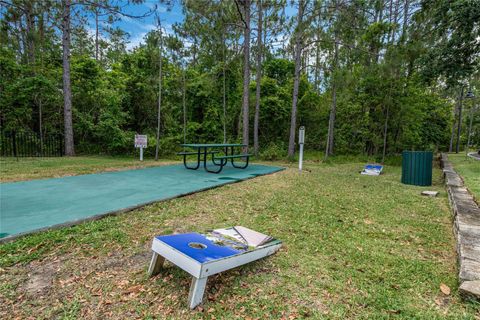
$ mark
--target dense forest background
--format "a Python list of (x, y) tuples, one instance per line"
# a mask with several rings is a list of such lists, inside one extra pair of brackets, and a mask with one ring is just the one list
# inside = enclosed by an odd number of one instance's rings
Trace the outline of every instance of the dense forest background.
[[(480, 93), (479, 67), (480, 61), (480, 2), (476, 0), (291, 0), (206, 0), (162, 1), (139, 16), (131, 15), (125, 5), (140, 4), (144, 1), (82, 0), (0, 0), (0, 123), (2, 132), (19, 131), (35, 133), (40, 139), (53, 135), (64, 135), (66, 153), (133, 153), (133, 135), (137, 133), (149, 135), (149, 154), (155, 154), (155, 139), (159, 122), (159, 154), (172, 154), (182, 142), (246, 142), (254, 152), (266, 158), (293, 156), (298, 126), (306, 126), (306, 149), (321, 151), (326, 156), (334, 154), (364, 154), (384, 157), (406, 149), (449, 150), (463, 149), (471, 132), (471, 145), (480, 145), (480, 110), (477, 106)], [(140, 46), (128, 51), (129, 34), (114, 24), (119, 19), (140, 19), (151, 14), (156, 17), (157, 28), (149, 32)], [(161, 24), (173, 5), (181, 5), (185, 19), (167, 31)]]

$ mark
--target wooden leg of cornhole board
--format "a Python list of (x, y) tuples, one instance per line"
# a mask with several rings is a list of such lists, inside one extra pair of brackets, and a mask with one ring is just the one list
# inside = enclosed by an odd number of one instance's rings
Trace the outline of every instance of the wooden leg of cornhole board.
[(208, 277), (202, 278), (197, 278), (193, 277), (190, 288), (188, 302), (190, 309), (193, 309), (202, 302), (205, 289)]
[(148, 274), (151, 278), (152, 277), (158, 274), (160, 271), (164, 263), (165, 259), (165, 258), (155, 252), (153, 252), (153, 253), (150, 265), (149, 264)]

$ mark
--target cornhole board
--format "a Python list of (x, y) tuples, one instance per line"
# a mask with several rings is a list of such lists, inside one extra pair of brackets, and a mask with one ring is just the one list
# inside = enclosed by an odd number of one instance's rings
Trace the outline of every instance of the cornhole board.
[(422, 190), (421, 195), (426, 196), (432, 197), (436, 197), (439, 193), (438, 191), (423, 191)]
[(180, 234), (159, 236), (154, 237), (152, 244), (152, 248), (153, 254), (148, 271), (149, 276), (153, 276), (159, 273), (164, 263), (165, 259), (174, 264), (193, 276), (189, 292), (188, 303), (191, 310), (202, 302), (207, 280), (209, 276), (231, 269), (265, 257), (271, 255), (277, 251), (282, 245), (281, 241), (277, 240), (272, 241), (266, 244), (247, 251), (238, 250), (232, 247), (224, 245), (220, 246), (208, 239), (205, 235), (197, 233)]
[(383, 166), (382, 165), (368, 164), (366, 165), (365, 165), (363, 170), (361, 173), (362, 175), (366, 175), (377, 176), (381, 174), (383, 170)]

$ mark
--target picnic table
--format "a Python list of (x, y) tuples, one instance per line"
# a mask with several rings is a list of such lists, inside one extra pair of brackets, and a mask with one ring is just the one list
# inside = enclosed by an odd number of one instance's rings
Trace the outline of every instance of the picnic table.
[[(182, 147), (196, 150), (194, 151), (186, 151), (177, 153), (177, 155), (182, 155), (185, 168), (192, 170), (197, 170), (200, 166), (201, 162), (203, 162), (204, 169), (208, 172), (213, 173), (220, 173), (229, 160), (234, 168), (243, 169), (248, 168), (250, 154), (241, 152), (236, 154), (235, 152), (235, 148), (244, 148), (248, 145), (233, 143), (223, 143), (219, 144), (181, 144)], [(191, 167), (187, 163), (187, 156), (196, 156), (197, 163)], [(211, 163), (217, 168), (213, 170), (208, 168), (208, 155), (211, 155)], [(239, 165), (235, 163), (234, 159), (245, 159), (244, 165)], [(223, 155), (216, 155), (222, 153), (223, 151)]]

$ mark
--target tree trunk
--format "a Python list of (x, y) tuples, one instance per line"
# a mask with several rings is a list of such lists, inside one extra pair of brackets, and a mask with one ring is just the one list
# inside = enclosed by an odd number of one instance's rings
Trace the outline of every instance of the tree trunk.
[(320, 50), (320, 45), (317, 43), (316, 47), (315, 62), (314, 82), (314, 86), (317, 93), (320, 93)]
[[(375, 63), (378, 64), (380, 56), (381, 45), (379, 46), (375, 46), (374, 53), (375, 51)], [(381, 7), (379, 13), (378, 22), (382, 23), (383, 21), (383, 15), (385, 7), (381, 0)], [(380, 41), (380, 43), (382, 43), (384, 42), (382, 41), (384, 37), (381, 36)], [(336, 4), (336, 9), (338, 9), (337, 5)]]
[(65, 151), (65, 155), (70, 156), (75, 156), (74, 147), (73, 125), (72, 116), (72, 99), (70, 73), (70, 37), (71, 33), (70, 18), (71, 0), (63, 0), (62, 27), (62, 37), (63, 59), (63, 85), (64, 107), (64, 131)]
[(402, 29), (401, 42), (404, 43), (406, 39), (406, 35), (408, 24), (407, 26), (408, 21), (409, 7), (409, 1), (411, 0), (405, 0), (404, 3), (404, 7), (403, 20)]
[(453, 152), (453, 148), (455, 136), (455, 129), (457, 125), (457, 116), (459, 109), (461, 96), (463, 95), (463, 86), (462, 86), (460, 95), (455, 107), (453, 117), (453, 121), (450, 140), (449, 148), (449, 152)]
[(462, 86), (461, 97), (460, 95), (458, 118), (457, 134), (456, 149), (456, 153), (459, 153), (460, 142), (460, 138), (462, 123), (462, 114), (463, 102), (464, 86)]
[(245, 22), (244, 31), (244, 45), (243, 43), (244, 51), (243, 80), (243, 96), (242, 103), (243, 117), (243, 121), (242, 125), (243, 127), (242, 142), (248, 149), (249, 139), (249, 97), (250, 75), (250, 64), (249, 60), (250, 52), (250, 12), (251, 0), (244, 0), (243, 4), (244, 8), (244, 18)]
[[(38, 25), (40, 45), (39, 46), (40, 69), (40, 73), (43, 74), (44, 66), (44, 57), (43, 59), (44, 51), (44, 26), (45, 28), (44, 21), (44, 13), (41, 13), (39, 19)], [(41, 147), (42, 153), (43, 151), (44, 139), (43, 124), (43, 111), (42, 98), (40, 95), (39, 104), (39, 134)]]
[(95, 46), (95, 60), (98, 61), (99, 47), (99, 16), (98, 9), (99, 8), (95, 7)]
[(396, 0), (395, 5), (393, 22), (392, 39), (391, 38), (392, 43), (394, 43), (396, 39), (397, 27), (397, 25), (399, 12), (400, 3), (399, 5), (400, 0)]
[(43, 113), (42, 106), (42, 99), (40, 96), (39, 101), (39, 105), (38, 103), (39, 111), (39, 135), (41, 152), (43, 153), (43, 134), (42, 129), (43, 125), (42, 120), (43, 122), (42, 115), (42, 111)]
[(241, 108), (240, 111), (238, 118), (237, 125), (237, 139), (239, 139), (242, 135), (242, 128), (243, 112), (243, 108)]
[[(390, 98), (392, 94), (393, 79), (397, 80), (396, 79), (397, 72), (394, 70), (394, 66), (390, 65), (388, 77), (389, 77), (390, 85), (387, 98), (388, 100), (386, 108), (386, 115), (384, 125), (383, 141), (382, 164), (384, 164), (386, 155), (387, 142), (388, 132), (388, 126), (390, 106), (392, 102)], [(395, 34), (397, 17), (398, 9), (398, 0), (397, 0), (396, 4), (393, 19), (391, 16), (390, 21), (393, 25), (391, 32), (391, 36), (389, 36), (389, 46), (393, 46), (395, 39)], [(388, 62), (392, 65), (392, 60)], [(390, 5), (392, 6), (393, 0)], [(390, 7), (390, 12), (392, 9)]]
[(387, 139), (388, 129), (389, 111), (389, 107), (387, 104), (386, 115), (384, 125), (384, 132), (383, 143), (383, 147), (382, 162), (380, 163), (384, 164), (385, 160), (386, 153)]
[(254, 152), (257, 157), (259, 150), (258, 132), (259, 128), (259, 120), (260, 98), (261, 82), (262, 54), (263, 50), (262, 45), (262, 30), (263, 20), (262, 0), (258, 0), (258, 24), (257, 47), (257, 54), (256, 77), (256, 100), (254, 122)]
[(34, 20), (33, 3), (28, 1), (25, 3), (26, 27), (26, 38), (27, 50), (28, 62), (34, 70), (35, 66), (35, 31)]
[[(389, 15), (388, 20), (389, 24), (391, 24), (393, 20), (393, 0), (390, 0), (389, 7)], [(387, 43), (390, 43), (392, 34), (392, 30), (390, 29), (388, 33), (387, 39)]]
[(294, 57), (295, 64), (294, 81), (292, 103), (290, 130), (288, 152), (288, 157), (293, 158), (295, 151), (296, 124), (299, 87), (301, 66), (302, 51), (303, 39), (302, 28), (304, 12), (305, 0), (300, 0), (299, 5), (297, 21), (297, 27), (295, 31), (295, 59)]
[(159, 149), (160, 132), (161, 118), (161, 114), (162, 92), (162, 60), (163, 40), (161, 26), (159, 26), (159, 35), (160, 39), (159, 40), (160, 44), (159, 49), (159, 72), (158, 93), (158, 98), (157, 119), (157, 123), (156, 142), (155, 157), (155, 161), (158, 161)]
[[(222, 54), (223, 58), (222, 69), (223, 93), (222, 91), (223, 99), (222, 103), (223, 109), (223, 144), (227, 143), (226, 126), (227, 117), (226, 104), (226, 53), (225, 32), (225, 26), (221, 26), (223, 27), (222, 36)], [(223, 12), (222, 10), (222, 14), (223, 16)]]
[[(329, 117), (328, 130), (325, 158), (327, 160), (328, 156), (333, 154), (334, 132), (335, 121), (336, 117), (337, 97), (337, 89), (336, 82), (333, 78), (332, 88), (332, 103)], [(335, 76), (332, 77), (334, 78)]]
[(470, 146), (471, 136), (472, 125), (473, 123), (474, 113), (476, 109), (476, 108), (473, 104), (470, 111), (470, 118), (468, 130), (467, 142), (466, 149), (467, 156), (469, 151)]
[(334, 48), (334, 58), (332, 72), (332, 103), (329, 118), (328, 131), (325, 155), (325, 159), (327, 159), (329, 155), (333, 155), (334, 137), (334, 131), (336, 115), (337, 101), (337, 91), (336, 74), (335, 74), (337, 66), (338, 60), (338, 40), (336, 30), (334, 40), (335, 41)]
[(449, 152), (452, 152), (453, 150), (453, 144), (455, 133), (456, 119), (456, 115), (457, 111), (456, 111), (458, 108), (458, 104), (455, 108), (453, 117), (453, 121), (451, 133), (449, 148)]
[(183, 67), (182, 74), (183, 77), (182, 81), (183, 91), (182, 89), (183, 94), (182, 96), (183, 116), (183, 139), (185, 145), (186, 143), (186, 127), (187, 123), (186, 118), (186, 78), (185, 74), (186, 72), (185, 67)]

